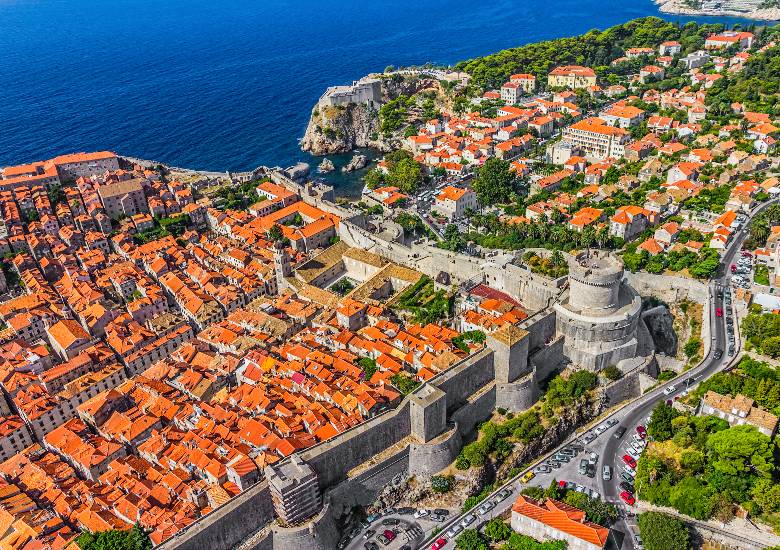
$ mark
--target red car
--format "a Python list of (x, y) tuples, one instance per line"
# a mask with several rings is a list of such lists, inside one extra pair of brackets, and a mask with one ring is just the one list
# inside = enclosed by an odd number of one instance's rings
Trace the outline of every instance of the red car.
[(736, 264), (731, 264), (731, 272), (734, 273), (736, 272), (737, 268)]
[(445, 546), (447, 542), (445, 538), (438, 538), (431, 546), (431, 550), (439, 550)]
[(629, 492), (625, 491), (624, 491), (620, 493), (620, 498), (627, 504), (631, 506), (635, 505), (635, 499)]
[(633, 469), (637, 468), (636, 467), (636, 460), (629, 455), (627, 454), (622, 457), (622, 458), (625, 463)]
[(384, 530), (383, 533), (384, 536), (390, 541), (394, 540), (395, 536), (396, 536), (394, 532), (391, 530)]
[(723, 312), (722, 308), (716, 308), (716, 312), (715, 312), (717, 317), (721, 317), (723, 316)]
[(562, 480), (561, 479), (558, 483), (559, 488), (564, 489), (566, 488), (566, 481)]
[(639, 425), (635, 428), (639, 436), (643, 439), (645, 439), (647, 434), (646, 435), (646, 430), (644, 426), (643, 425)]

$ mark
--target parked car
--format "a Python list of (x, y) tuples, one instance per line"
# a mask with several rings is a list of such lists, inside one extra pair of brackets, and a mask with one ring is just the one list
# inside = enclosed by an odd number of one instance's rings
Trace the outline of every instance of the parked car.
[(623, 455), (622, 459), (626, 465), (630, 466), (633, 469), (637, 468), (636, 467), (636, 460), (632, 457), (630, 455), (626, 454), (627, 455)]
[(538, 465), (534, 470), (535, 473), (548, 473), (551, 471), (551, 467), (547, 465)]
[(606, 425), (610, 428), (618, 424), (618, 420), (617, 420), (613, 418), (606, 421)]
[(476, 517), (474, 514), (470, 514), (466, 516), (465, 516), (461, 522), (461, 526), (465, 528), (472, 524), (476, 519)]
[(379, 545), (373, 541), (369, 541), (364, 543), (364, 549), (367, 550), (379, 550)]
[(450, 510), (438, 508), (434, 510), (434, 513), (439, 515), (442, 516), (447, 516), (450, 514)]
[(624, 491), (626, 491), (632, 494), (635, 493), (634, 485), (633, 484), (626, 481), (624, 481), (619, 484), (619, 487)]
[(523, 483), (528, 483), (529, 481), (535, 477), (535, 475), (533, 471), (528, 471), (522, 476), (521, 481)]
[(431, 545), (431, 550), (439, 550), (445, 546), (447, 542), (448, 541), (444, 538), (442, 537), (438, 539)]
[(620, 493), (620, 498), (627, 504), (631, 506), (633, 506), (636, 502), (634, 496), (627, 492), (628, 491), (624, 491)]
[(381, 521), (382, 525), (389, 526), (395, 526), (399, 524), (400, 522), (401, 521), (397, 518), (387, 518)]
[(636, 426), (636, 431), (640, 438), (644, 440), (646, 436), (647, 435), (645, 426), (641, 425)]
[(602, 479), (606, 481), (608, 481), (612, 479), (612, 470), (611, 466), (605, 464), (602, 468)]
[(497, 494), (497, 498), (500, 500), (504, 500), (509, 497), (512, 493), (511, 489), (503, 489)]
[(425, 517), (430, 513), (427, 509), (419, 509), (414, 513), (414, 517), (415, 519), (419, 519)]
[(579, 468), (578, 469), (578, 473), (582, 475), (586, 474), (588, 465), (588, 459), (584, 458), (580, 460)]
[(489, 500), (485, 502), (479, 507), (479, 512), (482, 516), (483, 515), (487, 513), (495, 507), (495, 503)]
[(363, 536), (364, 539), (367, 540), (373, 537), (376, 532), (375, 530), (369, 529)]
[(628, 473), (624, 471), (620, 474), (620, 478), (624, 480), (626, 482), (633, 484), (634, 481), (634, 477), (633, 477)]

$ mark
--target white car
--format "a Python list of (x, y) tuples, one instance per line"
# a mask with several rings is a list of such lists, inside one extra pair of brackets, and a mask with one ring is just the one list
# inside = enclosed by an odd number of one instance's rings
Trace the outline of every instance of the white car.
[(670, 385), (665, 389), (663, 393), (666, 395), (670, 395), (676, 391), (676, 387), (674, 385)]
[(495, 504), (491, 501), (486, 501), (486, 502), (482, 504), (479, 508), (479, 512), (482, 516), (483, 515), (487, 513), (495, 507)]
[(415, 512), (413, 518), (418, 519), (428, 516), (429, 512), (429, 510), (425, 509), (420, 509)]
[(476, 516), (472, 514), (468, 514), (470, 515), (465, 516), (461, 522), (460, 525), (464, 528), (468, 527), (470, 525), (476, 521)]
[(591, 489), (590, 491), (589, 489), (589, 496), (593, 499), (600, 499), (601, 496), (599, 492), (595, 490)]
[(450, 539), (454, 539), (463, 529), (463, 528), (459, 523), (454, 525), (447, 531), (447, 537)]
[(641, 454), (641, 453), (637, 451), (632, 447), (628, 447), (625, 452), (630, 456), (636, 460), (638, 460)]

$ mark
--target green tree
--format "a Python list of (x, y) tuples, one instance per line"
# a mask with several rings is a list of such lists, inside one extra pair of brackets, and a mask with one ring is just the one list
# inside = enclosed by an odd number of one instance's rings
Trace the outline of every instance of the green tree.
[(459, 550), (489, 550), (489, 546), (481, 534), (477, 531), (473, 529), (466, 529), (458, 536), (455, 542), (455, 547)]
[(511, 528), (503, 521), (499, 518), (492, 518), (487, 524), (484, 529), (485, 536), (487, 536), (491, 541), (496, 542), (507, 540), (512, 532)]
[(693, 337), (688, 340), (684, 346), (683, 350), (686, 356), (690, 359), (698, 353), (701, 343), (700, 339)]
[(602, 370), (602, 374), (612, 381), (615, 381), (623, 377), (623, 375), (619, 368), (614, 365), (610, 365)]
[(668, 406), (664, 403), (659, 403), (653, 410), (651, 419), (647, 427), (648, 434), (656, 440), (661, 441), (671, 439), (674, 434), (672, 427), (672, 420), (681, 414), (672, 407)]
[(679, 483), (672, 488), (670, 494), (670, 503), (681, 513), (692, 517), (701, 520), (709, 519), (713, 512), (713, 500), (714, 492), (712, 488), (705, 486), (695, 478), (691, 477), (686, 477)]
[(780, 511), (780, 485), (769, 478), (758, 479), (752, 490), (752, 499), (764, 512), (771, 513)]
[(431, 486), (434, 492), (439, 493), (446, 493), (450, 491), (452, 487), (454, 480), (453, 476), (436, 475), (431, 477)]
[(707, 447), (709, 454), (709, 464), (714, 471), (730, 476), (755, 476), (765, 478), (770, 477), (774, 469), (774, 455), (775, 445), (770, 438), (757, 430), (754, 426), (746, 425), (730, 427), (730, 428), (710, 435), (707, 441)]
[(369, 189), (375, 189), (382, 186), (384, 183), (384, 174), (377, 169), (371, 169), (365, 174), (363, 179), (365, 183)]
[(281, 228), (278, 224), (274, 224), (268, 231), (268, 237), (271, 242), (276, 242), (283, 239), (283, 232)]
[(151, 550), (153, 546), (151, 541), (148, 536), (140, 525), (136, 524), (130, 530), (126, 531), (113, 530), (94, 533), (85, 532), (78, 536), (76, 540), (77, 545), (83, 550)]
[(481, 441), (476, 441), (467, 445), (462, 449), (462, 453), (465, 458), (469, 462), (471, 466), (479, 466), (485, 463), (486, 455), (484, 447)]
[(390, 169), (386, 178), (387, 183), (397, 187), (404, 193), (414, 193), (423, 181), (423, 176), (420, 164), (410, 158), (401, 160)]
[(509, 201), (511, 195), (515, 190), (517, 182), (517, 176), (511, 170), (511, 166), (509, 162), (493, 157), (487, 159), (483, 166), (478, 169), (474, 182), (473, 187), (478, 199), (481, 204), (485, 205), (501, 203), (505, 203)]
[(648, 550), (688, 550), (690, 547), (690, 535), (687, 528), (683, 522), (669, 515), (657, 512), (646, 512), (639, 515), (638, 520), (640, 532), (644, 546)]

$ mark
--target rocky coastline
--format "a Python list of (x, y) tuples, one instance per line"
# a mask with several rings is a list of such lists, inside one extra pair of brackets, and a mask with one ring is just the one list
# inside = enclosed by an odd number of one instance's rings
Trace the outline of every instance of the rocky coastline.
[(399, 133), (383, 134), (380, 130), (379, 110), (381, 105), (402, 96), (410, 97), (423, 91), (441, 92), (441, 87), (437, 79), (417, 76), (387, 75), (368, 75), (380, 80), (381, 100), (375, 104), (361, 103), (351, 103), (344, 105), (328, 105), (320, 101), (314, 106), (304, 135), (300, 143), (301, 149), (317, 156), (347, 153), (356, 149), (368, 148), (383, 152), (389, 152), (399, 148), (404, 135)]
[(737, 17), (762, 21), (780, 21), (780, 8), (759, 8), (754, 10), (748, 11), (731, 10), (723, 8), (715, 9), (711, 10), (694, 8), (687, 4), (685, 0), (654, 0), (659, 7), (659, 11), (664, 13), (681, 15), (698, 16)]

